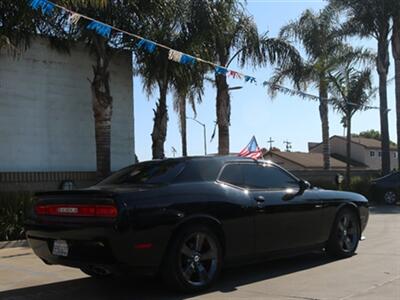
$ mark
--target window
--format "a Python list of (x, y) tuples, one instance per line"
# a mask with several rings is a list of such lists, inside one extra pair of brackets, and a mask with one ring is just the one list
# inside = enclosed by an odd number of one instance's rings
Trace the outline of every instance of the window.
[(370, 157), (375, 157), (375, 151), (370, 151)]
[(266, 165), (265, 166), (258, 164), (250, 165), (250, 164), (243, 167), (243, 172), (245, 180), (245, 186), (251, 189), (275, 189), (298, 188), (299, 186), (297, 180), (293, 177), (279, 168), (275, 166)]
[(228, 183), (234, 185), (242, 187), (244, 187), (244, 178), (243, 174), (242, 169), (247, 164), (229, 164), (224, 167), (222, 172), (219, 178), (220, 181)]
[(134, 165), (123, 169), (115, 173), (101, 182), (100, 181), (99, 185), (126, 184), (135, 184), (139, 185), (152, 184), (165, 184), (169, 183), (181, 172), (184, 167), (184, 163), (179, 161), (173, 160), (169, 161), (168, 160), (160, 162), (148, 162)]
[(219, 179), (220, 181), (244, 188), (255, 189), (275, 189), (298, 188), (299, 186), (297, 180), (286, 172), (275, 166), (267, 165), (268, 166), (252, 163), (238, 163), (234, 164), (229, 164), (224, 167)]
[(380, 150), (378, 153), (379, 158), (380, 157), (382, 156), (382, 152)]
[(397, 158), (397, 152), (394, 152), (394, 158)]

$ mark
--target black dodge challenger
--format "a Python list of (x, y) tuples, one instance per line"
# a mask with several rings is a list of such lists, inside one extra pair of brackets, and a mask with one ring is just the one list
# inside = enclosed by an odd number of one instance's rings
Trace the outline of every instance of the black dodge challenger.
[(271, 162), (233, 157), (191, 157), (144, 162), (122, 169), (91, 188), (73, 191), (44, 192), (35, 195), (34, 207), (26, 221), (26, 232), (29, 243), (36, 255), (48, 264), (57, 264), (80, 268), (84, 272), (96, 278), (129, 271), (135, 271), (141, 274), (161, 274), (166, 282), (176, 288), (187, 291), (198, 291), (209, 287), (216, 279), (222, 267), (230, 265), (297, 254), (318, 249), (325, 249), (329, 254), (339, 257), (348, 257), (355, 253), (362, 232), (366, 226), (369, 214), (367, 199), (360, 194), (317, 189)]

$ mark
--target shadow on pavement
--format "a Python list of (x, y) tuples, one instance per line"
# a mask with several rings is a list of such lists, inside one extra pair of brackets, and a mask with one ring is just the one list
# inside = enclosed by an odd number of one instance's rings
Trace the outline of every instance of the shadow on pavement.
[[(98, 280), (90, 278), (83, 278), (72, 280), (30, 287), (12, 290), (4, 292), (0, 292), (0, 299), (5, 300), (43, 299), (48, 300), (81, 299), (89, 300), (94, 299), (98, 300), (105, 299), (123, 300), (124, 299), (172, 299), (176, 300), (187, 299), (195, 295), (184, 295), (168, 291), (160, 282), (158, 279), (120, 279)], [(259, 264), (229, 269), (224, 272), (214, 288), (204, 294), (217, 291), (224, 293), (228, 293), (234, 291), (239, 287), (248, 284), (266, 280), (312, 268), (327, 264), (334, 261), (322, 253), (313, 253), (307, 255), (267, 262)]]

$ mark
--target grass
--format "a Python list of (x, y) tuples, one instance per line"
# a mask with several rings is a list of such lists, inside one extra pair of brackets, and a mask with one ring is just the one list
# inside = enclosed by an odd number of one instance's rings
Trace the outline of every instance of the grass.
[(32, 193), (28, 192), (0, 192), (0, 241), (5, 241), (16, 240), (25, 238), (24, 227), (24, 222), (26, 213), (31, 207), (31, 199)]

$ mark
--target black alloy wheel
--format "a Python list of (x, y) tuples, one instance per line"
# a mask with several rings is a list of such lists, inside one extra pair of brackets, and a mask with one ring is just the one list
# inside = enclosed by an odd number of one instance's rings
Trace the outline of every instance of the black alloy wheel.
[(164, 279), (173, 288), (188, 292), (196, 292), (201, 291), (209, 287), (216, 279), (220, 273), (222, 257), (221, 246), (217, 236), (207, 227), (199, 225), (200, 226), (193, 226), (179, 233), (170, 250), (165, 262)]
[(359, 219), (356, 213), (349, 209), (342, 209), (338, 214), (334, 223), (328, 243), (327, 250), (332, 256), (343, 258), (352, 256), (356, 251), (361, 234), (360, 231), (360, 224)]
[(383, 196), (384, 200), (385, 203), (389, 205), (393, 205), (397, 203), (397, 201), (398, 201), (396, 192), (392, 190), (389, 190), (385, 192)]

